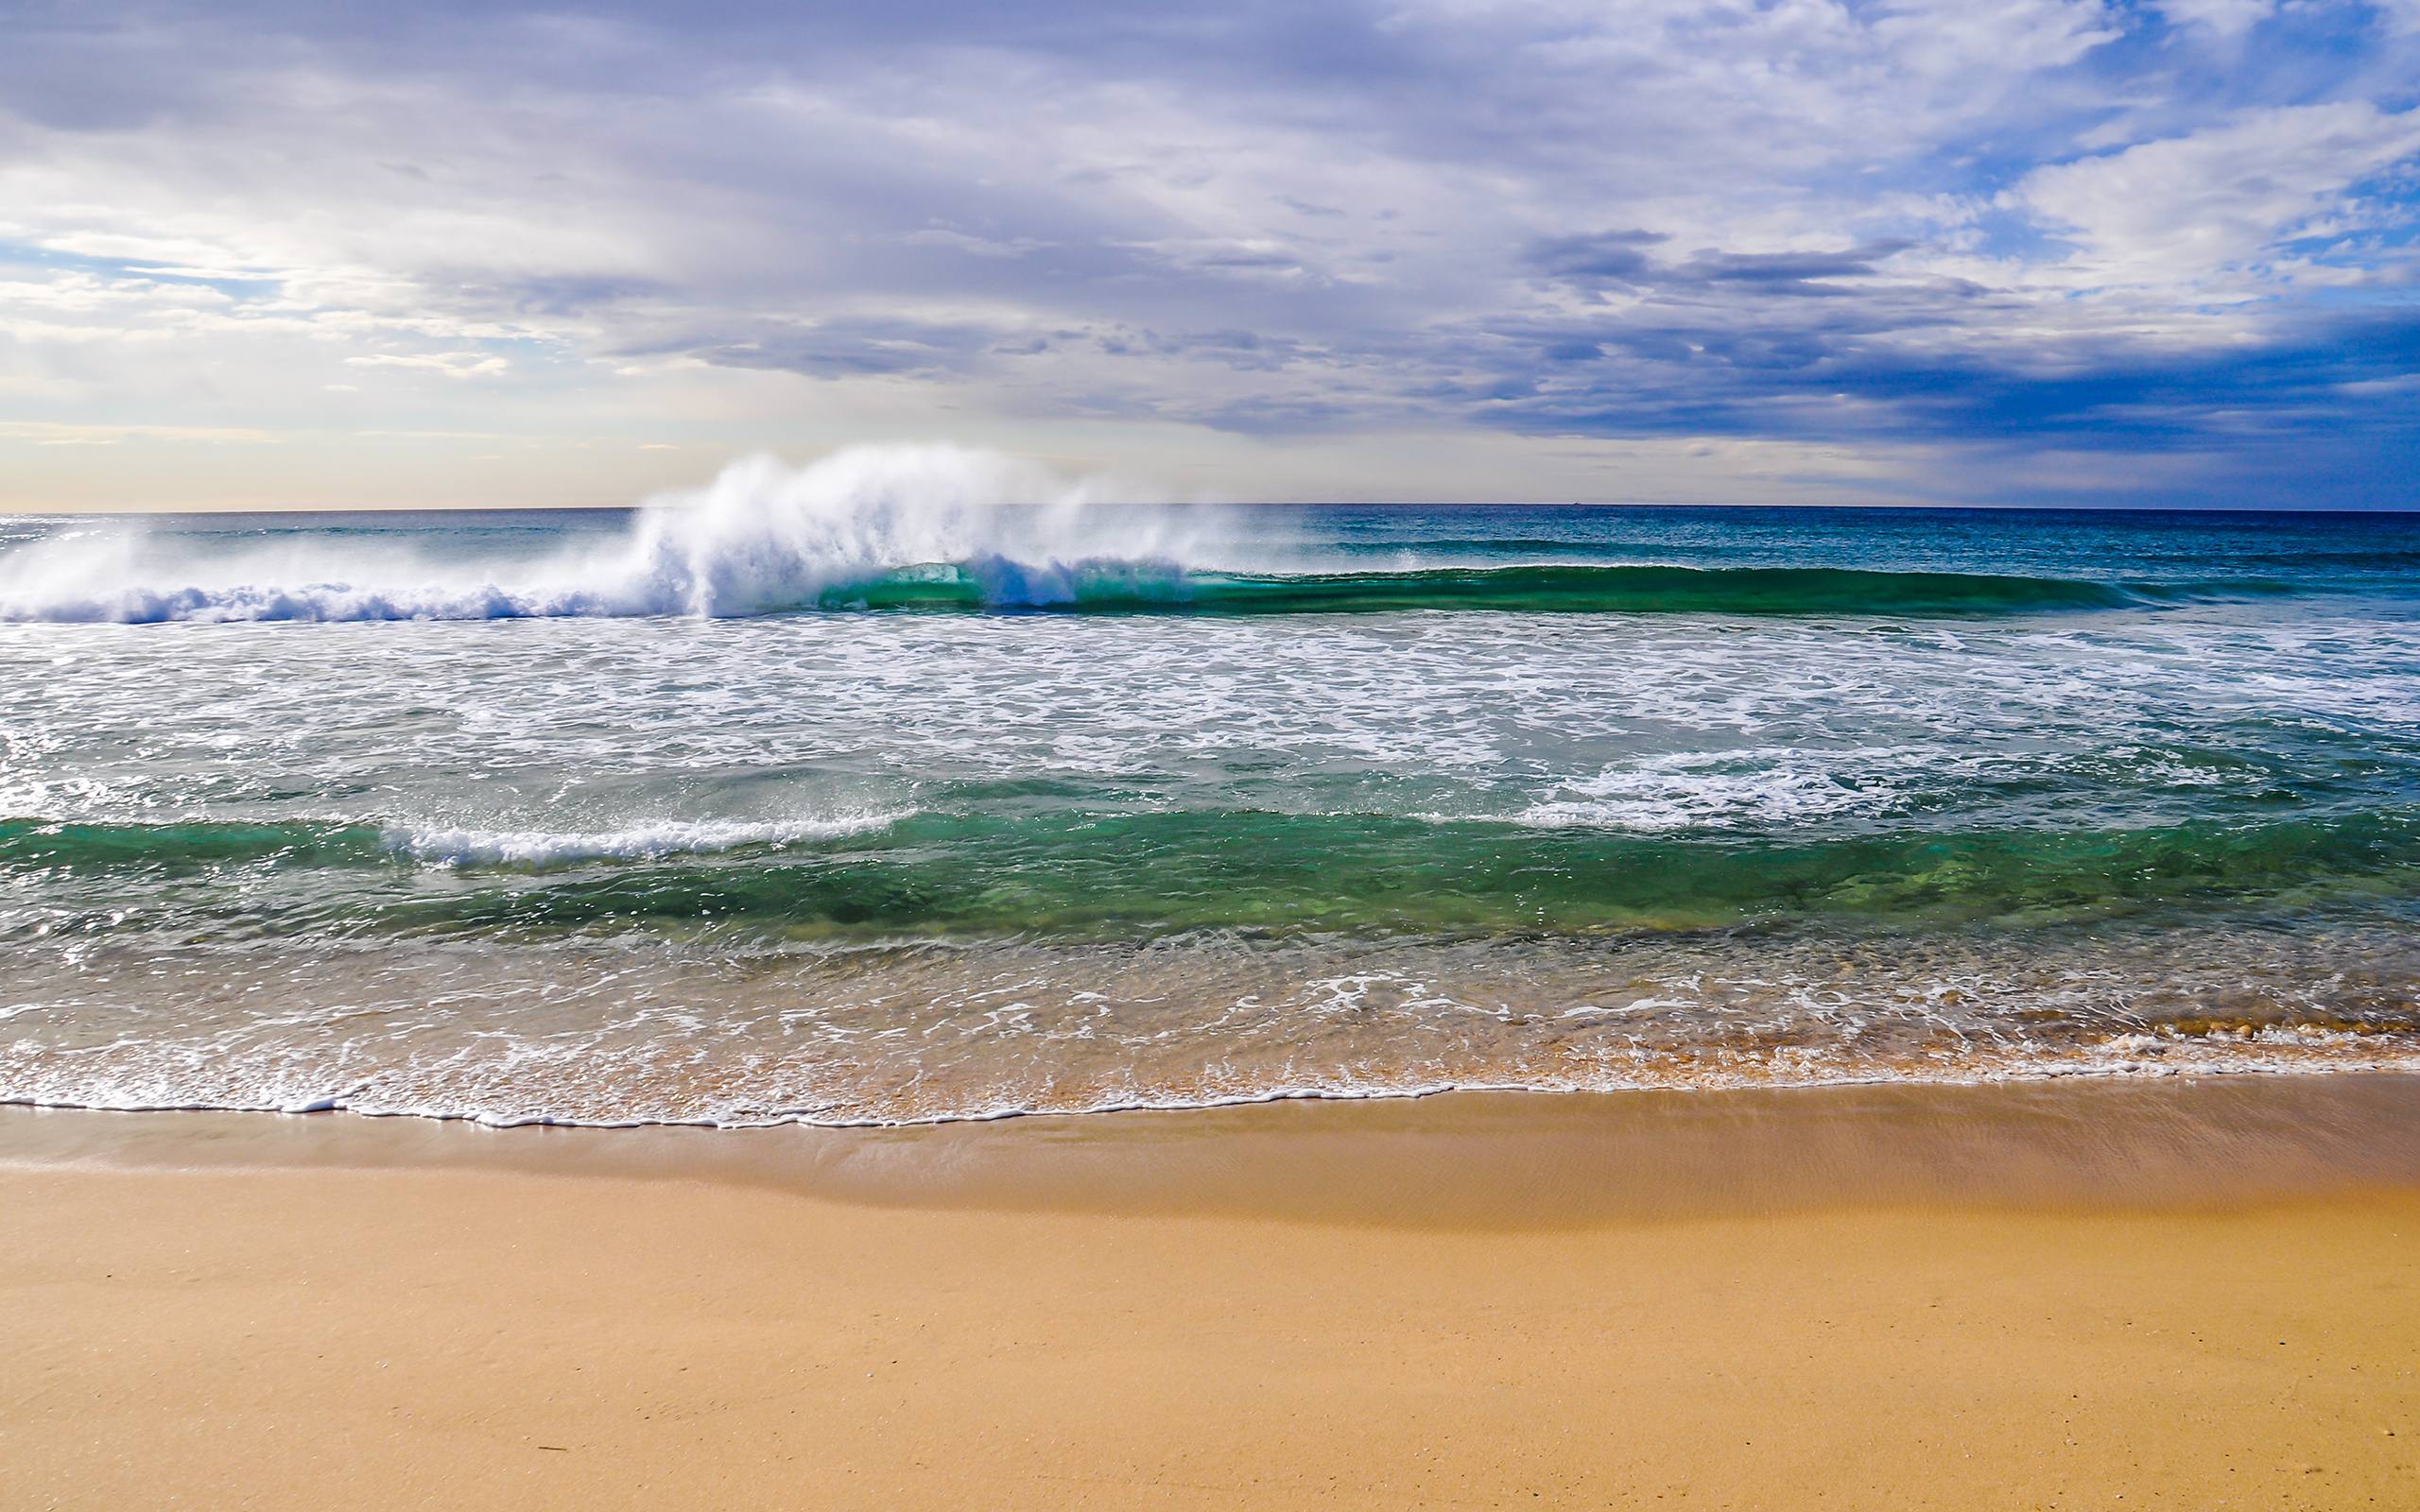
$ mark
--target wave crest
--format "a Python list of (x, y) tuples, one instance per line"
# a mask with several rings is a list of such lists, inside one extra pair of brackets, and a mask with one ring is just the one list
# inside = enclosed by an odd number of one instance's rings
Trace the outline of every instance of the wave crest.
[(946, 445), (855, 447), (799, 470), (764, 455), (731, 464), (708, 487), (650, 501), (620, 539), (515, 563), (451, 561), (359, 539), (210, 541), (129, 525), (103, 531), (77, 531), (0, 556), (0, 620), (60, 622), (468, 620), (578, 616), (737, 616), (812, 606), (828, 594), (920, 563), (978, 563), (998, 603), (1034, 607), (1066, 601), (1084, 562), (1121, 559), (1161, 577), (1180, 569), (1202, 519), (1196, 511), (1102, 504), (1115, 486), (1104, 478), (1070, 479), (1005, 454)]
[[(1979, 615), (2138, 608), (2293, 591), (2275, 581), (2115, 582), (2043, 576), (1851, 568), (1550, 562), (1304, 572), (1205, 567), (1196, 559), (1217, 516), (1201, 508), (1107, 504), (1114, 488), (1100, 479), (1069, 479), (1001, 453), (933, 445), (856, 447), (798, 471), (762, 455), (732, 465), (704, 489), (651, 502), (619, 536), (516, 562), (440, 559), (362, 533), (273, 531), (199, 536), (130, 529), (71, 532), (0, 555), (0, 620), (63, 622), (477, 620), (535, 617), (738, 616), (800, 610), (1046, 611), (1264, 615), (1443, 610), (1590, 613)], [(1262, 540), (1253, 548), (1266, 563), (1280, 547)]]
[(344, 820), (111, 822), (0, 818), (0, 873), (10, 869), (79, 870), (135, 868), (180, 871), (260, 864), (329, 867), (374, 865), (397, 859), (442, 867), (548, 868), (584, 861), (655, 861), (748, 849), (796, 846), (882, 831), (908, 816), (904, 811), (764, 820), (662, 819), (619, 829), (581, 832), (350, 822)]
[(902, 816), (894, 814), (872, 814), (816, 820), (738, 821), (663, 821), (624, 830), (599, 833), (389, 827), (381, 836), (386, 849), (431, 864), (542, 868), (586, 860), (654, 860), (676, 855), (711, 853), (756, 846), (776, 847), (873, 832), (887, 827)]

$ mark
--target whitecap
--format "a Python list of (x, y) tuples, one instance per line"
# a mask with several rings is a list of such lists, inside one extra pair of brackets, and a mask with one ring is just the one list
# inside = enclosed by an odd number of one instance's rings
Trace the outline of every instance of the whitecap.
[(890, 813), (769, 821), (667, 820), (616, 830), (592, 833), (392, 826), (383, 831), (382, 843), (390, 850), (438, 865), (544, 866), (596, 859), (647, 860), (676, 854), (715, 852), (744, 847), (792, 844), (868, 833), (890, 826), (905, 816)]
[(355, 538), (216, 541), (127, 524), (112, 530), (63, 533), (0, 557), (0, 621), (61, 622), (471, 620), (596, 616), (741, 616), (812, 605), (821, 593), (925, 564), (966, 564), (992, 604), (1032, 607), (1064, 601), (1080, 578), (1121, 563), (1157, 578), (1180, 572), (1212, 516), (1201, 510), (1102, 504), (1138, 491), (1101, 477), (1069, 478), (1000, 452), (939, 444), (855, 446), (799, 470), (761, 455), (729, 465), (708, 487), (652, 499), (621, 536), (520, 562), (450, 560)]

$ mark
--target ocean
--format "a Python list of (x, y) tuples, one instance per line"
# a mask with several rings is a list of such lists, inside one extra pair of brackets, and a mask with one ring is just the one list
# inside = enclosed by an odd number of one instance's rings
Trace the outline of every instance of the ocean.
[(106, 1108), (336, 1108), (511, 1123), (889, 1124), (1486, 1087), (1566, 1091), (2420, 1067), (2420, 516), (1880, 508), (1162, 506), (1104, 502), (982, 453), (864, 450), (799, 472), (752, 462), (695, 494), (631, 510), (6, 518), (0, 534), (0, 1102)]

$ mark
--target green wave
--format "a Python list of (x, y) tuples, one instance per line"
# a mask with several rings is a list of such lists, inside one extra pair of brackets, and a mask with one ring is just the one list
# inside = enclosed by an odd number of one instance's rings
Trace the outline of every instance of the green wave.
[(319, 822), (180, 821), (157, 823), (78, 823), (19, 818), (0, 820), (0, 871), (137, 869), (166, 874), (184, 874), (246, 864), (276, 864), (319, 867), (372, 865), (390, 860), (379, 827)]
[(918, 566), (821, 590), (808, 607), (823, 610), (956, 611), (997, 610), (1263, 615), (1460, 610), (1579, 613), (1721, 613), (1761, 615), (1888, 614), (1946, 616), (2134, 608), (2215, 598), (2290, 593), (2290, 586), (2261, 579), (2222, 582), (2106, 582), (2018, 576), (1809, 567), (1703, 568), (1657, 565), (1537, 565), (1279, 575), (1189, 571), (1122, 561), (1095, 561), (1043, 572), (1001, 561)]
[(2165, 906), (2420, 892), (2420, 816), (2368, 816), (2252, 824), (2190, 823), (2158, 829), (1874, 834), (1805, 841), (1682, 839), (1477, 822), (1439, 824), (1374, 816), (1184, 812), (1023, 820), (925, 814), (880, 833), (803, 848), (571, 875), (458, 876), (461, 891), (399, 902), (384, 922), (406, 927), (584, 929), (668, 924), (785, 937), (898, 934), (1121, 936), (1203, 928), (1470, 934), (1704, 928), (1831, 916), (1928, 922), (2100, 919)]
[(1672, 836), (1365, 816), (1189, 811), (1017, 817), (925, 812), (867, 833), (693, 854), (592, 858), (554, 865), (440, 866), (412, 863), (371, 827), (302, 824), (0, 825), (0, 871), (89, 872), (78, 891), (85, 907), (220, 906), (210, 885), (147, 895), (130, 867), (172, 878), (250, 868), (281, 885), (249, 891), (242, 906), (270, 909), (254, 926), (456, 932), (650, 929), (767, 937), (1010, 936), (1122, 937), (1208, 928), (1305, 933), (1553, 934), (1703, 928), (1833, 917), (1917, 923), (2078, 921), (2159, 909), (2420, 898), (2420, 810), (2261, 821), (2204, 820), (2155, 828), (1852, 833), (1820, 838)]

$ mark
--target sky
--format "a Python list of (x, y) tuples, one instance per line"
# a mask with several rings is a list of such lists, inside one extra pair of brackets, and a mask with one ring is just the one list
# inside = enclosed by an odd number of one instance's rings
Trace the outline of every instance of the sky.
[(889, 0), (841, 5), (644, 0), (544, 9), (466, 0), (86, 4), (0, 0), (0, 509), (632, 504), (759, 450), (802, 461), (856, 441), (957, 440), (1181, 498), (2420, 507), (2420, 0), (1402, 1), (1398, 3)]

